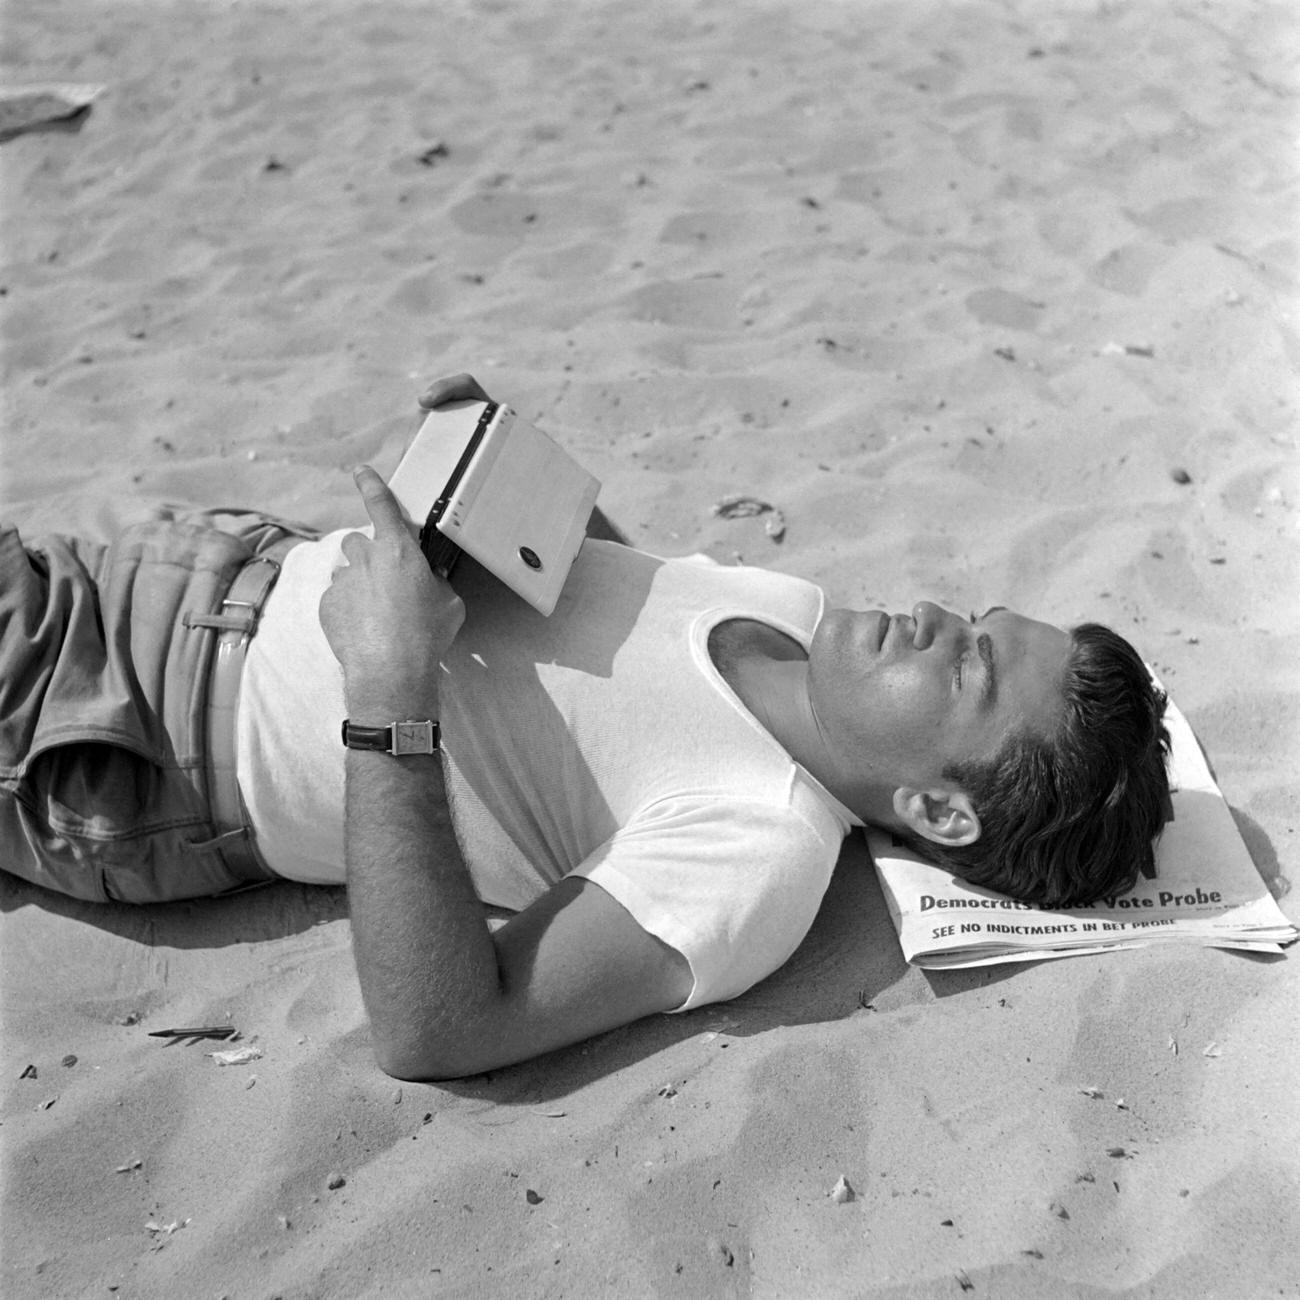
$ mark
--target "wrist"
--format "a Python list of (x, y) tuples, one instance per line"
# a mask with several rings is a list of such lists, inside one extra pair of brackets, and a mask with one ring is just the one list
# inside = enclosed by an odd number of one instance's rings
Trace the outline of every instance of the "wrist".
[(411, 718), (437, 718), (439, 714), (439, 698), (437, 690), (424, 687), (384, 687), (373, 684), (350, 683), (345, 680), (344, 701), (348, 716), (357, 722), (369, 725), (387, 725), (393, 721)]

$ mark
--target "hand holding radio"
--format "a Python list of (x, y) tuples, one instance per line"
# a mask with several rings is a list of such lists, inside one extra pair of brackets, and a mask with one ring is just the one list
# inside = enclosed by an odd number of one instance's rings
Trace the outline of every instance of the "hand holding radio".
[(331, 649), (343, 668), (349, 710), (393, 711), (393, 716), (437, 716), (439, 664), (465, 619), (464, 605), (448, 583), (433, 573), (404, 522), (399, 504), (378, 474), (367, 466), (357, 471), (356, 480), (374, 529), (374, 538), (351, 532), (341, 543), (347, 564), (336, 569), (320, 604), (320, 621)]

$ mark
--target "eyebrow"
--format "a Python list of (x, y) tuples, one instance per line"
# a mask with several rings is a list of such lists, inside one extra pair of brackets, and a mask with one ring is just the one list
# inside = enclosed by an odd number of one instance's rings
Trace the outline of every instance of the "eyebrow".
[(992, 641), (988, 634), (982, 632), (977, 639), (977, 649), (985, 670), (984, 681), (980, 695), (980, 706), (985, 709), (991, 708), (996, 702), (998, 686), (997, 674)]

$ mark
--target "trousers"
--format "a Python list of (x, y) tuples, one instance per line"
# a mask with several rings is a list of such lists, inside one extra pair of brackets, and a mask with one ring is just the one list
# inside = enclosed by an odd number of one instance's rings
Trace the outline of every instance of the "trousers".
[(209, 806), (205, 709), (215, 638), (212, 626), (188, 625), (186, 616), (215, 614), (239, 569), (285, 537), (312, 538), (316, 531), (257, 512), (219, 510), (166, 516), (133, 525), (108, 544), (54, 535), (26, 545), (14, 528), (0, 529), (0, 868), (41, 886), (84, 900), (144, 903), (217, 894), (275, 877), (266, 867), (224, 856)]

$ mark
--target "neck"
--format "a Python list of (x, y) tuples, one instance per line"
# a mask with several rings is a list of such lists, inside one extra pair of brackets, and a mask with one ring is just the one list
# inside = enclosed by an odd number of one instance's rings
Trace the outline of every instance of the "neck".
[(797, 762), (858, 817), (878, 825), (892, 821), (892, 790), (866, 790), (852, 780), (852, 775), (842, 772), (825, 730), (814, 709), (808, 685), (808, 663), (805, 651), (792, 639), (765, 625), (747, 622), (725, 623), (710, 636), (709, 649), (716, 667), (750, 713)]

